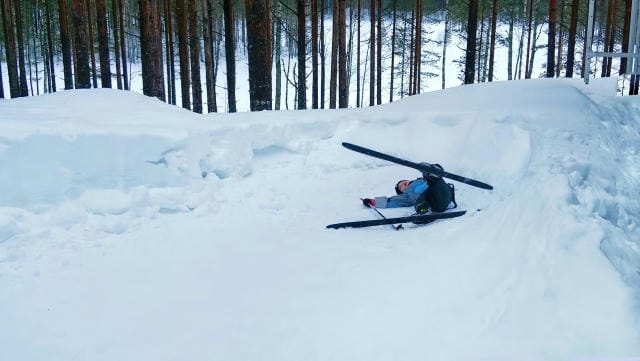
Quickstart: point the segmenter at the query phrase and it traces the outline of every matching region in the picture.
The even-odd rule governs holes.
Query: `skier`
[[[409,180],[401,180],[396,183],[395,189],[396,195],[387,197],[388,196],[379,196],[372,198],[366,198],[362,199],[362,202],[365,207],[390,208],[405,207],[415,206],[416,202],[422,193],[428,189],[429,185],[423,178],[418,178],[411,181]]]
[[[444,178],[455,180],[481,189],[493,190],[493,186],[480,181],[444,171],[439,164],[417,163],[413,162],[357,145],[343,141],[342,146],[350,150],[412,168],[421,171],[423,176],[412,181],[402,179],[396,183],[396,195],[389,197],[380,197],[361,199],[364,206],[374,209],[383,218],[379,219],[338,223],[327,225],[327,228],[335,229],[344,228],[356,228],[383,225],[392,225],[396,223],[403,223],[426,224],[437,220],[454,218],[464,215],[467,211],[456,211],[444,212],[457,207],[453,185],[445,182]],[[408,207],[413,205],[417,214],[401,217],[387,218],[374,208]],[[402,229],[398,225],[393,229]]]
[[[380,196],[372,198],[365,198],[361,200],[365,207],[389,208],[406,207],[414,207],[418,214],[423,214],[430,210],[434,212],[442,212],[448,209],[457,207],[456,206],[453,186],[445,182],[441,177],[434,174],[422,174],[424,176],[410,181],[404,179],[397,182],[395,188],[396,195],[392,196]],[[442,170],[443,168],[437,164],[433,165]]]

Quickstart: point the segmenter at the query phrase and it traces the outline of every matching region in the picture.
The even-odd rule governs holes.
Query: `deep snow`
[[[112,90],[65,91],[52,95],[0,101],[0,345],[3,360],[540,360],[626,359],[640,356],[639,190],[640,170],[640,99],[615,96],[616,79],[591,81],[540,79],[464,86],[420,95],[374,108],[197,115],[137,94]],[[392,194],[396,179],[418,176],[416,171],[343,149],[343,140],[416,161],[438,162],[450,171],[491,183],[496,190],[486,191],[456,183],[459,208],[469,210],[467,216],[397,232],[386,228],[327,230],[325,224],[377,217],[359,204],[359,197]],[[411,209],[382,210],[390,216],[409,214]]]

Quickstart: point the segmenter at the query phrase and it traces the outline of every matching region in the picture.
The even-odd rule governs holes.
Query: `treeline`
[[[216,91],[225,91],[226,111],[236,112],[236,56],[246,57],[248,64],[250,110],[280,109],[285,87],[285,105],[289,87],[295,90],[295,109],[348,107],[350,93],[356,93],[355,106],[372,105],[399,97],[420,93],[428,79],[440,75],[445,88],[447,66],[456,65],[461,84],[495,80],[496,48],[506,48],[506,73],[509,80],[535,76],[570,77],[596,71],[603,77],[626,72],[626,61],[600,57],[594,66],[585,63],[588,0],[305,0],[243,0],[0,0],[2,31],[0,57],[7,69],[10,98],[33,95],[60,89],[107,88],[130,89],[132,64],[141,64],[143,93],[176,105],[179,96],[182,107],[201,113],[205,104],[209,113],[218,111]],[[595,0],[594,48],[609,52],[626,52],[632,0]],[[463,58],[448,60],[446,51],[454,37],[467,39]],[[542,48],[547,56],[544,69],[534,69],[535,54]],[[0,97],[5,97],[3,72],[0,68]],[[434,40],[434,29],[443,25],[445,34]],[[630,94],[637,94],[637,82],[631,77]]]

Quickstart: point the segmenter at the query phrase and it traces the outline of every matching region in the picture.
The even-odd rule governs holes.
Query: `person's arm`
[[[377,208],[391,208],[406,207],[413,206],[413,202],[411,198],[408,194],[402,194],[390,197],[383,196],[375,197],[375,204]]]

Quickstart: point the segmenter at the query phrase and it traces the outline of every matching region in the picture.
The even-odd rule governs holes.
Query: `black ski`
[[[479,181],[454,174],[444,171],[427,163],[417,163],[396,157],[353,144],[345,142],[341,143],[345,148],[367,155],[392,162],[398,164],[410,167],[425,173],[435,174],[435,175],[450,179],[483,189],[492,190],[493,186]]]
[[[331,229],[348,228],[358,228],[390,224],[401,223],[425,224],[441,219],[445,219],[458,217],[464,215],[467,211],[453,211],[455,212],[437,213],[433,213],[421,215],[414,215],[402,217],[380,219],[349,222],[326,225],[326,227]]]

